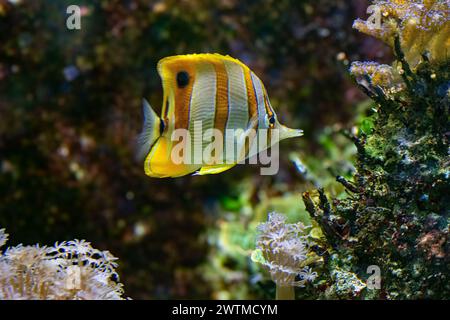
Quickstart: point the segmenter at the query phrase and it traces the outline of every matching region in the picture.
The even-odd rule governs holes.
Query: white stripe
[[[224,136],[226,148],[225,151],[225,157],[224,161],[227,163],[237,163],[237,158],[242,150],[238,146],[240,138],[237,134],[237,129],[244,131],[247,127],[249,121],[248,116],[249,109],[247,95],[247,90],[244,71],[242,66],[232,62],[224,61],[225,66],[228,78],[228,113]],[[234,151],[228,147],[233,146]]]
[[[193,145],[194,156],[198,157],[196,150],[200,151],[198,148],[201,146],[201,152],[203,152],[203,148],[211,142],[212,136],[212,132],[208,137],[204,136],[206,141],[203,141],[202,136],[205,134],[206,130],[214,127],[216,96],[216,73],[212,64],[201,62],[196,65],[196,75],[191,98],[189,128]],[[201,121],[202,132],[194,132],[194,122]]]
[[[252,72],[251,71],[251,76],[256,95],[257,110],[258,116],[258,128],[263,128],[261,129],[267,128],[265,121],[266,112],[264,100],[264,94],[261,80]]]
[[[234,62],[224,61],[224,63],[228,77],[228,104],[229,104],[227,121],[226,125],[226,129],[244,129],[247,127],[248,119],[248,115],[247,92],[244,71],[242,67]]]

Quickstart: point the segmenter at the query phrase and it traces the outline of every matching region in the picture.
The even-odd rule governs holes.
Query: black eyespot
[[[274,123],[275,125],[275,117],[273,116],[272,115],[269,119],[269,123],[273,125]]]
[[[177,84],[179,88],[182,88],[188,85],[189,81],[189,74],[185,71],[179,71],[177,75]]]

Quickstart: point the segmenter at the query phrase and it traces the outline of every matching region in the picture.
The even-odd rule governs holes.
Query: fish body
[[[192,54],[167,57],[158,62],[157,70],[162,80],[163,92],[163,103],[161,115],[157,115],[145,99],[143,105],[144,120],[143,129],[138,139],[138,157],[144,160],[145,173],[152,177],[177,177],[189,174],[215,174],[226,170],[252,155],[250,148],[256,144],[256,134],[265,130],[269,144],[262,149],[267,149],[279,140],[302,135],[302,130],[290,129],[280,124],[271,105],[265,88],[262,82],[245,64],[234,58],[217,54]],[[275,140],[273,133],[275,129],[278,133]],[[211,148],[212,140],[217,148]],[[207,154],[207,148],[215,150]],[[174,141],[174,136],[180,136],[178,140]],[[180,156],[185,161],[179,161]],[[232,146],[228,149],[223,146]]]

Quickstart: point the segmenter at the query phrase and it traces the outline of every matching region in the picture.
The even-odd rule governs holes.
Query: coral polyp
[[[122,299],[123,290],[122,284],[118,282],[117,265],[115,257],[107,251],[101,251],[93,248],[90,243],[83,240],[74,240],[65,242],[57,243],[53,246],[49,247],[37,245],[8,247],[2,254],[0,251],[0,300],[113,300]],[[0,229],[0,247],[5,244],[8,236],[3,229]]]
[[[308,282],[312,282],[317,277],[317,273],[308,265],[315,261],[314,253],[309,249],[314,243],[306,231],[306,227],[300,222],[293,224],[287,223],[287,217],[279,213],[273,212],[268,215],[268,221],[260,224],[257,229],[258,233],[256,246],[262,256],[255,260],[262,264],[269,272],[272,279],[277,285],[277,297],[281,299],[286,299],[293,298],[293,287],[303,287]]]

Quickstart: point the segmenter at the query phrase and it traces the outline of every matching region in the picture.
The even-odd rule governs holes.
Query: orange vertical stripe
[[[223,61],[218,59],[213,59],[212,62],[216,72],[216,110],[214,124],[215,122],[215,128],[220,130],[224,134],[228,115],[229,106],[228,97],[228,77]]]
[[[250,119],[255,116],[257,116],[257,104],[254,87],[253,84],[251,77],[251,72],[249,68],[245,66],[244,70],[246,86],[247,88],[247,95],[249,114],[249,119]]]
[[[274,112],[270,104],[267,92],[265,87],[264,84],[262,84],[264,96],[264,101],[266,112],[270,118],[271,117],[272,117],[274,113]]]

